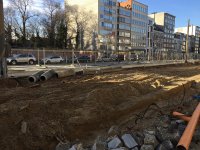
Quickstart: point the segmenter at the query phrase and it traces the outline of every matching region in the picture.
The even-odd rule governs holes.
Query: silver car
[[[7,58],[7,63],[14,65],[18,64],[19,63],[27,63],[33,65],[36,61],[35,55],[34,57],[32,54],[17,54],[19,55],[15,55],[12,57]]]
[[[47,64],[54,63],[60,63],[64,62],[64,59],[60,56],[52,56],[45,58],[41,60],[41,63],[45,63],[44,62]]]

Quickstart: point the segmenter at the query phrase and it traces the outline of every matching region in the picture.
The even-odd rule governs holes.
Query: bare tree
[[[67,0],[65,0],[65,23],[67,28],[66,32],[67,36],[67,46],[68,48],[72,48],[72,44],[75,44],[75,48],[78,49],[83,49],[87,48],[92,44],[93,32],[95,32],[97,28],[97,15],[93,15],[95,14],[91,11],[86,10],[82,8],[77,5],[70,5]],[[94,40],[93,42],[95,43]]]
[[[14,21],[15,15],[16,17],[15,11],[12,7],[8,6],[10,7],[6,7],[4,10],[4,23],[5,33],[5,37],[6,43],[11,44],[12,44],[12,35],[14,27]]]
[[[98,24],[97,15],[91,11],[89,11],[88,14],[89,18],[88,22],[89,22],[85,31],[86,33],[85,32],[86,37],[86,41],[91,44],[87,46],[89,46],[90,47],[85,47],[86,49],[91,48],[92,45],[92,49],[95,50],[97,49],[97,37],[98,33],[97,35],[98,31],[97,32],[98,28]]]
[[[58,20],[59,13],[58,13],[61,8],[61,5],[59,1],[55,0],[43,0],[44,4],[43,4],[45,9],[43,10],[45,10],[45,14],[43,14],[43,20],[42,22],[44,29],[47,34],[48,39],[49,41],[49,45],[53,47],[55,47],[55,42],[56,32],[55,34],[56,29],[56,25]]]
[[[65,48],[71,49],[73,47],[72,44],[72,40],[75,39],[74,32],[76,31],[73,23],[73,17],[74,7],[70,6],[67,1],[68,0],[65,0],[65,17],[66,33],[66,46]]]
[[[90,16],[89,12],[80,8],[76,5],[75,5],[71,8],[73,8],[71,11],[72,15],[71,16],[73,19],[74,28],[76,43],[75,47],[76,49],[81,48],[79,49],[84,49],[85,42],[84,38],[86,29],[87,29],[88,25],[90,22]]]
[[[35,17],[31,19],[29,24],[28,33],[30,38],[30,42],[31,42],[34,48],[43,46],[44,44],[42,41],[42,27],[41,18],[39,17]]]
[[[22,36],[22,40],[24,47],[27,39],[27,22],[33,17],[37,15],[32,13],[34,12],[31,11],[31,7],[33,4],[32,0],[9,0],[11,5],[16,11],[18,17],[15,18],[15,21],[19,28],[20,33],[21,32]]]

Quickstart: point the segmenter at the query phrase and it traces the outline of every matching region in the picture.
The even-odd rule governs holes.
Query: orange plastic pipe
[[[173,112],[173,114],[172,115],[182,120],[189,122],[191,119],[191,117],[189,117],[181,113],[177,112]],[[200,126],[200,119],[198,123]]]
[[[177,146],[177,149],[180,150],[189,150],[190,142],[191,144],[192,138],[194,133],[198,122],[199,122],[200,112],[200,103],[199,103],[194,112],[193,113],[193,114],[190,121],[189,122],[181,138]]]

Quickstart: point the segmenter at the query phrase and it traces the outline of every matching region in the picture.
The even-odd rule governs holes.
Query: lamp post
[[[185,63],[189,62],[188,61],[188,57],[189,47],[189,32],[190,24],[190,20],[188,20],[187,32],[186,43],[186,50]]]
[[[155,54],[154,47],[154,41],[155,43],[154,39],[155,41],[154,36],[155,32],[154,31],[155,28],[154,28],[156,24],[156,13],[158,12],[153,12],[154,16],[154,24],[152,26],[152,35],[153,33],[152,38],[152,62],[154,59],[154,52]]]
[[[74,62],[75,60],[74,59],[75,55],[75,51],[74,53],[76,45],[74,39],[72,42],[72,65],[74,68]]]
[[[108,37],[104,38],[106,39],[106,56],[108,59]]]
[[[4,25],[4,21],[3,6],[3,0],[0,0],[0,77],[6,78],[7,76],[7,65],[5,55],[5,50],[4,46],[5,42]]]

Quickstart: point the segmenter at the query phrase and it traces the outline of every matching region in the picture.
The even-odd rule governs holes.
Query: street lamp
[[[72,64],[74,67],[74,60],[75,54],[74,56],[75,45],[75,41],[72,41]]]
[[[188,21],[187,31],[186,42],[186,49],[185,62],[186,64],[188,62],[188,58],[189,46],[189,34],[190,22],[190,18]]]
[[[106,56],[108,59],[108,36],[105,36],[104,40],[105,38],[105,42],[106,46],[105,45],[106,51]]]

